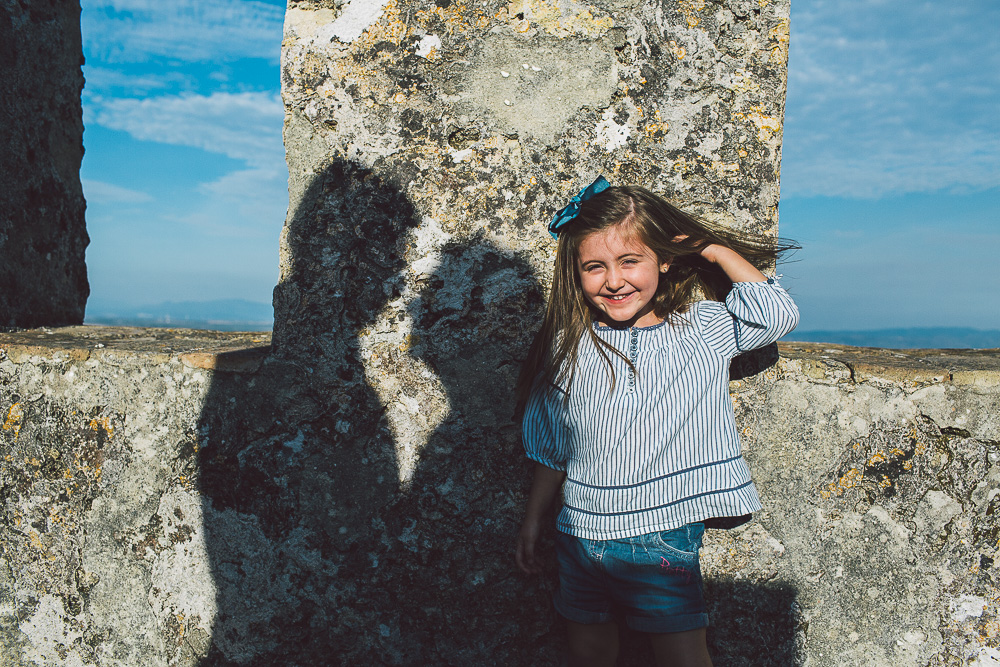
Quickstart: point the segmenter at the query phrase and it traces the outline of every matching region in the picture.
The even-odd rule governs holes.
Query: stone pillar
[[[338,329],[317,300],[341,300],[346,249],[373,242],[389,253],[396,291],[412,291],[422,271],[413,264],[433,260],[442,241],[486,233],[523,256],[544,277],[554,248],[541,224],[577,190],[603,172],[612,183],[643,184],[669,196],[684,207],[718,221],[767,234],[777,230],[778,180],[788,37],[788,1],[604,0],[589,4],[567,0],[459,1],[352,0],[336,11],[321,3],[292,0],[287,14],[282,76],[286,115],[285,139],[290,170],[290,211],[281,246],[281,283],[275,295],[277,345],[287,349]],[[392,238],[370,218],[379,214],[391,217]]]
[[[22,327],[55,326],[81,323],[89,290],[84,255],[88,241],[84,216],[85,206],[79,174],[83,153],[81,92],[83,85],[79,1],[34,0],[30,3],[0,0],[0,175],[0,327]]]

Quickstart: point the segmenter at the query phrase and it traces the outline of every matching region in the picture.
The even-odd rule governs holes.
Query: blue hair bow
[[[548,229],[553,238],[558,238],[558,233],[568,224],[577,217],[581,204],[595,195],[605,190],[610,187],[610,183],[601,175],[592,183],[581,191],[571,199],[569,204],[557,212],[552,220],[548,225]]]

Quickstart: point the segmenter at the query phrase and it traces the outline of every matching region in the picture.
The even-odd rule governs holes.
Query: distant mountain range
[[[920,348],[931,349],[938,348],[977,349],[1000,348],[1000,330],[985,330],[957,327],[927,327],[925,328],[897,328],[866,330],[834,331],[828,330],[794,331],[782,339],[789,341],[818,342],[868,347],[891,348]]]
[[[271,304],[238,299],[168,302],[137,307],[108,304],[88,305],[84,324],[122,326],[159,327],[204,329],[224,331],[271,331],[273,324],[273,310]]]

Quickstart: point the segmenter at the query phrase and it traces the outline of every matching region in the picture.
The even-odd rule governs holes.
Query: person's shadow
[[[415,523],[420,535],[411,548],[387,550],[385,556],[391,567],[381,573],[387,586],[400,587],[392,578],[403,578],[409,591],[432,591],[433,604],[423,614],[402,616],[400,631],[422,640],[419,664],[483,664],[483,656],[495,656],[496,664],[525,665],[559,664],[561,650],[557,636],[561,631],[550,605],[553,577],[525,577],[513,564],[513,542],[523,510],[523,498],[531,473],[520,443],[520,426],[513,421],[515,385],[519,369],[544,307],[543,291],[527,262],[481,235],[444,245],[439,264],[409,308],[418,342],[408,352],[434,371],[444,389],[451,410],[426,444],[410,490],[389,512],[400,531]],[[488,636],[491,646],[478,645]]]
[[[419,221],[410,201],[397,188],[357,164],[336,160],[314,176],[285,227],[286,260],[275,294],[275,326],[272,350],[258,370],[251,374],[216,373],[200,418],[197,470],[193,471],[201,495],[205,546],[215,590],[215,615],[208,652],[199,664],[325,665],[385,662],[373,656],[383,631],[384,591],[370,585],[379,572],[374,559],[387,538],[383,508],[398,499],[396,452],[382,403],[367,382],[359,339],[389,301],[398,295],[398,274],[405,266],[405,243]]]

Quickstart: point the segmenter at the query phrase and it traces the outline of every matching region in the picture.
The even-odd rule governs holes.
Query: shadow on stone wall
[[[512,546],[530,473],[512,416],[514,378],[544,304],[542,290],[527,263],[478,234],[445,243],[437,266],[415,279],[403,310],[388,318],[413,323],[408,345],[381,349],[377,364],[358,341],[386,322],[386,309],[404,293],[404,254],[418,221],[416,211],[397,186],[354,164],[334,163],[315,179],[285,233],[291,261],[276,292],[275,349],[258,371],[249,375],[216,373],[199,425],[197,469],[191,471],[203,497],[202,517],[217,610],[211,637],[184,636],[179,650],[204,665],[420,665],[560,665],[564,632],[549,603],[555,583],[554,556],[542,578],[524,578],[513,565]],[[430,370],[451,409],[430,436],[407,483],[401,484],[393,424],[366,371],[386,370],[399,379],[402,394],[430,380],[411,376],[421,365]],[[739,655],[779,654],[791,635],[778,626],[739,642]],[[716,590],[714,595],[754,600],[753,610],[791,607],[781,593]],[[641,640],[624,653],[621,665],[641,664],[649,650]],[[723,627],[744,631],[748,626],[736,621]],[[542,547],[552,553],[550,534]]]
[[[546,581],[524,582],[512,566],[511,547],[528,470],[520,454],[510,389],[526,342],[517,323],[527,317],[538,320],[542,293],[525,262],[477,237],[445,246],[438,268],[422,279],[420,292],[407,309],[413,324],[412,348],[394,353],[414,357],[434,370],[450,405],[450,414],[433,432],[405,489],[399,485],[396,448],[384,406],[367,381],[358,336],[369,331],[388,302],[399,297],[404,250],[418,217],[398,188],[356,165],[337,163],[316,178],[286,232],[292,262],[276,292],[275,350],[253,377],[217,374],[201,420],[200,483],[207,550],[216,587],[217,612],[210,649],[201,664],[482,664],[485,656],[509,656],[508,664],[538,664],[533,655],[556,661]],[[459,280],[494,288],[465,291]]]
[[[797,590],[790,584],[779,582],[758,583],[734,581],[706,580],[705,589],[712,625],[709,629],[708,640],[715,667],[796,667],[802,664],[799,647],[796,643],[796,632],[801,623],[796,602]]]

